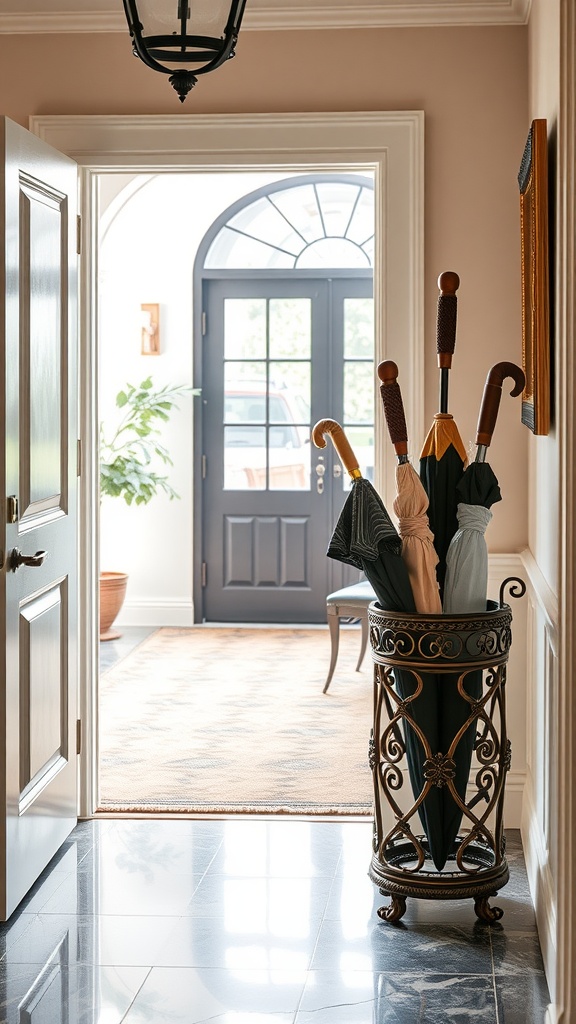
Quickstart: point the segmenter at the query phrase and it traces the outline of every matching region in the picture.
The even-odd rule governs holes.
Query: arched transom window
[[[370,270],[373,265],[374,243],[374,188],[371,180],[361,175],[325,175],[295,177],[269,186],[247,204],[245,200],[230,212],[211,243],[204,262],[205,269],[245,269],[302,270],[342,268]]]

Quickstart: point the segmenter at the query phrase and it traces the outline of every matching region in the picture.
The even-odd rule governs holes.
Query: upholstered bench
[[[377,598],[369,581],[362,581],[331,593],[326,599],[327,609],[327,618],[331,642],[331,659],[328,674],[323,691],[327,693],[336,665],[339,646],[339,630],[341,618],[352,618],[359,619],[361,624],[361,648],[356,668],[359,672],[366,651],[368,636],[368,606]]]

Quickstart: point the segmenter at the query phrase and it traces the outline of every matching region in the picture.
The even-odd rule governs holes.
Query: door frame
[[[92,816],[97,805],[98,715],[98,611],[97,588],[99,556],[98,534],[97,395],[98,354],[97,350],[98,176],[108,173],[204,172],[281,170],[287,173],[320,169],[327,171],[369,170],[374,172],[376,223],[376,242],[374,258],[375,361],[392,357],[398,365],[403,385],[409,437],[422,437],[424,385],[423,320],[424,292],[424,113],[418,110],[394,112],[299,113],[240,115],[45,115],[29,117],[29,130],[79,164],[80,207],[82,211],[82,257],[80,295],[80,420],[83,454],[80,496],[80,606],[79,623],[81,691],[78,698],[84,738],[80,760],[80,817]],[[388,503],[394,496],[394,460],[385,461],[382,429],[375,436],[375,483]]]

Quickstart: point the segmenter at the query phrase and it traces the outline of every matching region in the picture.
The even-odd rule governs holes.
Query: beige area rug
[[[108,811],[330,814],[371,814],[372,793],[367,751],[372,720],[372,674],[369,650],[360,673],[354,672],[361,640],[358,628],[342,629],[339,660],[327,695],[322,693],[329,662],[330,643],[327,629],[258,629],[198,627],[160,629],[100,678],[100,809]]]

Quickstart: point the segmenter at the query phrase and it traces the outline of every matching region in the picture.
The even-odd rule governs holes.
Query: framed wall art
[[[523,367],[526,377],[526,385],[522,398],[522,422],[538,435],[548,434],[550,426],[550,339],[548,193],[547,119],[537,119],[532,121],[518,176],[520,195],[522,305],[522,341]]]

